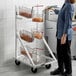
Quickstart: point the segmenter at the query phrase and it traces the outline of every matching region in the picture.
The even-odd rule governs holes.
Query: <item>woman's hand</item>
[[[63,34],[62,38],[61,36],[61,44],[65,44],[66,42],[66,34]]]

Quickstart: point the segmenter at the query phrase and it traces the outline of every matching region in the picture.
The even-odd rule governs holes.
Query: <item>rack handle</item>
[[[35,7],[43,7],[45,5],[35,5],[37,6],[32,6]]]

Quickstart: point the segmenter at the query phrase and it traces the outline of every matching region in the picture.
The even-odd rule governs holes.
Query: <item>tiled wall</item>
[[[15,21],[14,13],[14,9],[12,1],[13,2],[12,0],[11,1],[9,0],[2,0],[0,3],[0,65],[4,63],[6,60],[11,59],[14,55],[14,49],[15,51],[14,46],[14,38],[15,40],[14,35],[14,27],[15,23],[14,19]]]

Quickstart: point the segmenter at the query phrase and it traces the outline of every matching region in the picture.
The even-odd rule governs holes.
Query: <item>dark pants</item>
[[[64,68],[66,72],[70,74],[71,72],[72,74],[72,70],[71,59],[71,53],[70,49],[71,41],[67,39],[65,44],[61,45],[61,40],[59,39],[57,39],[57,50],[58,64],[59,68],[62,73],[64,70]]]

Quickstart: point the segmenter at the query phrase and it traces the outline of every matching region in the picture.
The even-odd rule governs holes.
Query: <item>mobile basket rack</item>
[[[52,51],[46,41],[44,35],[45,31],[44,33],[44,24],[43,24],[44,22],[43,15],[44,17],[42,9],[39,8],[43,8],[43,5],[36,5],[38,6],[34,6],[30,9],[25,7],[19,7],[18,10],[16,6],[15,24],[15,63],[16,65],[20,65],[20,62],[22,62],[26,64],[27,65],[31,66],[31,70],[34,74],[35,73],[37,72],[37,68],[45,65],[45,66],[48,70],[51,66],[51,63],[56,62],[56,59],[52,52]],[[51,57],[45,54],[45,51],[47,52],[48,50],[51,55]],[[45,47],[46,45],[47,49],[46,51],[45,48]]]

